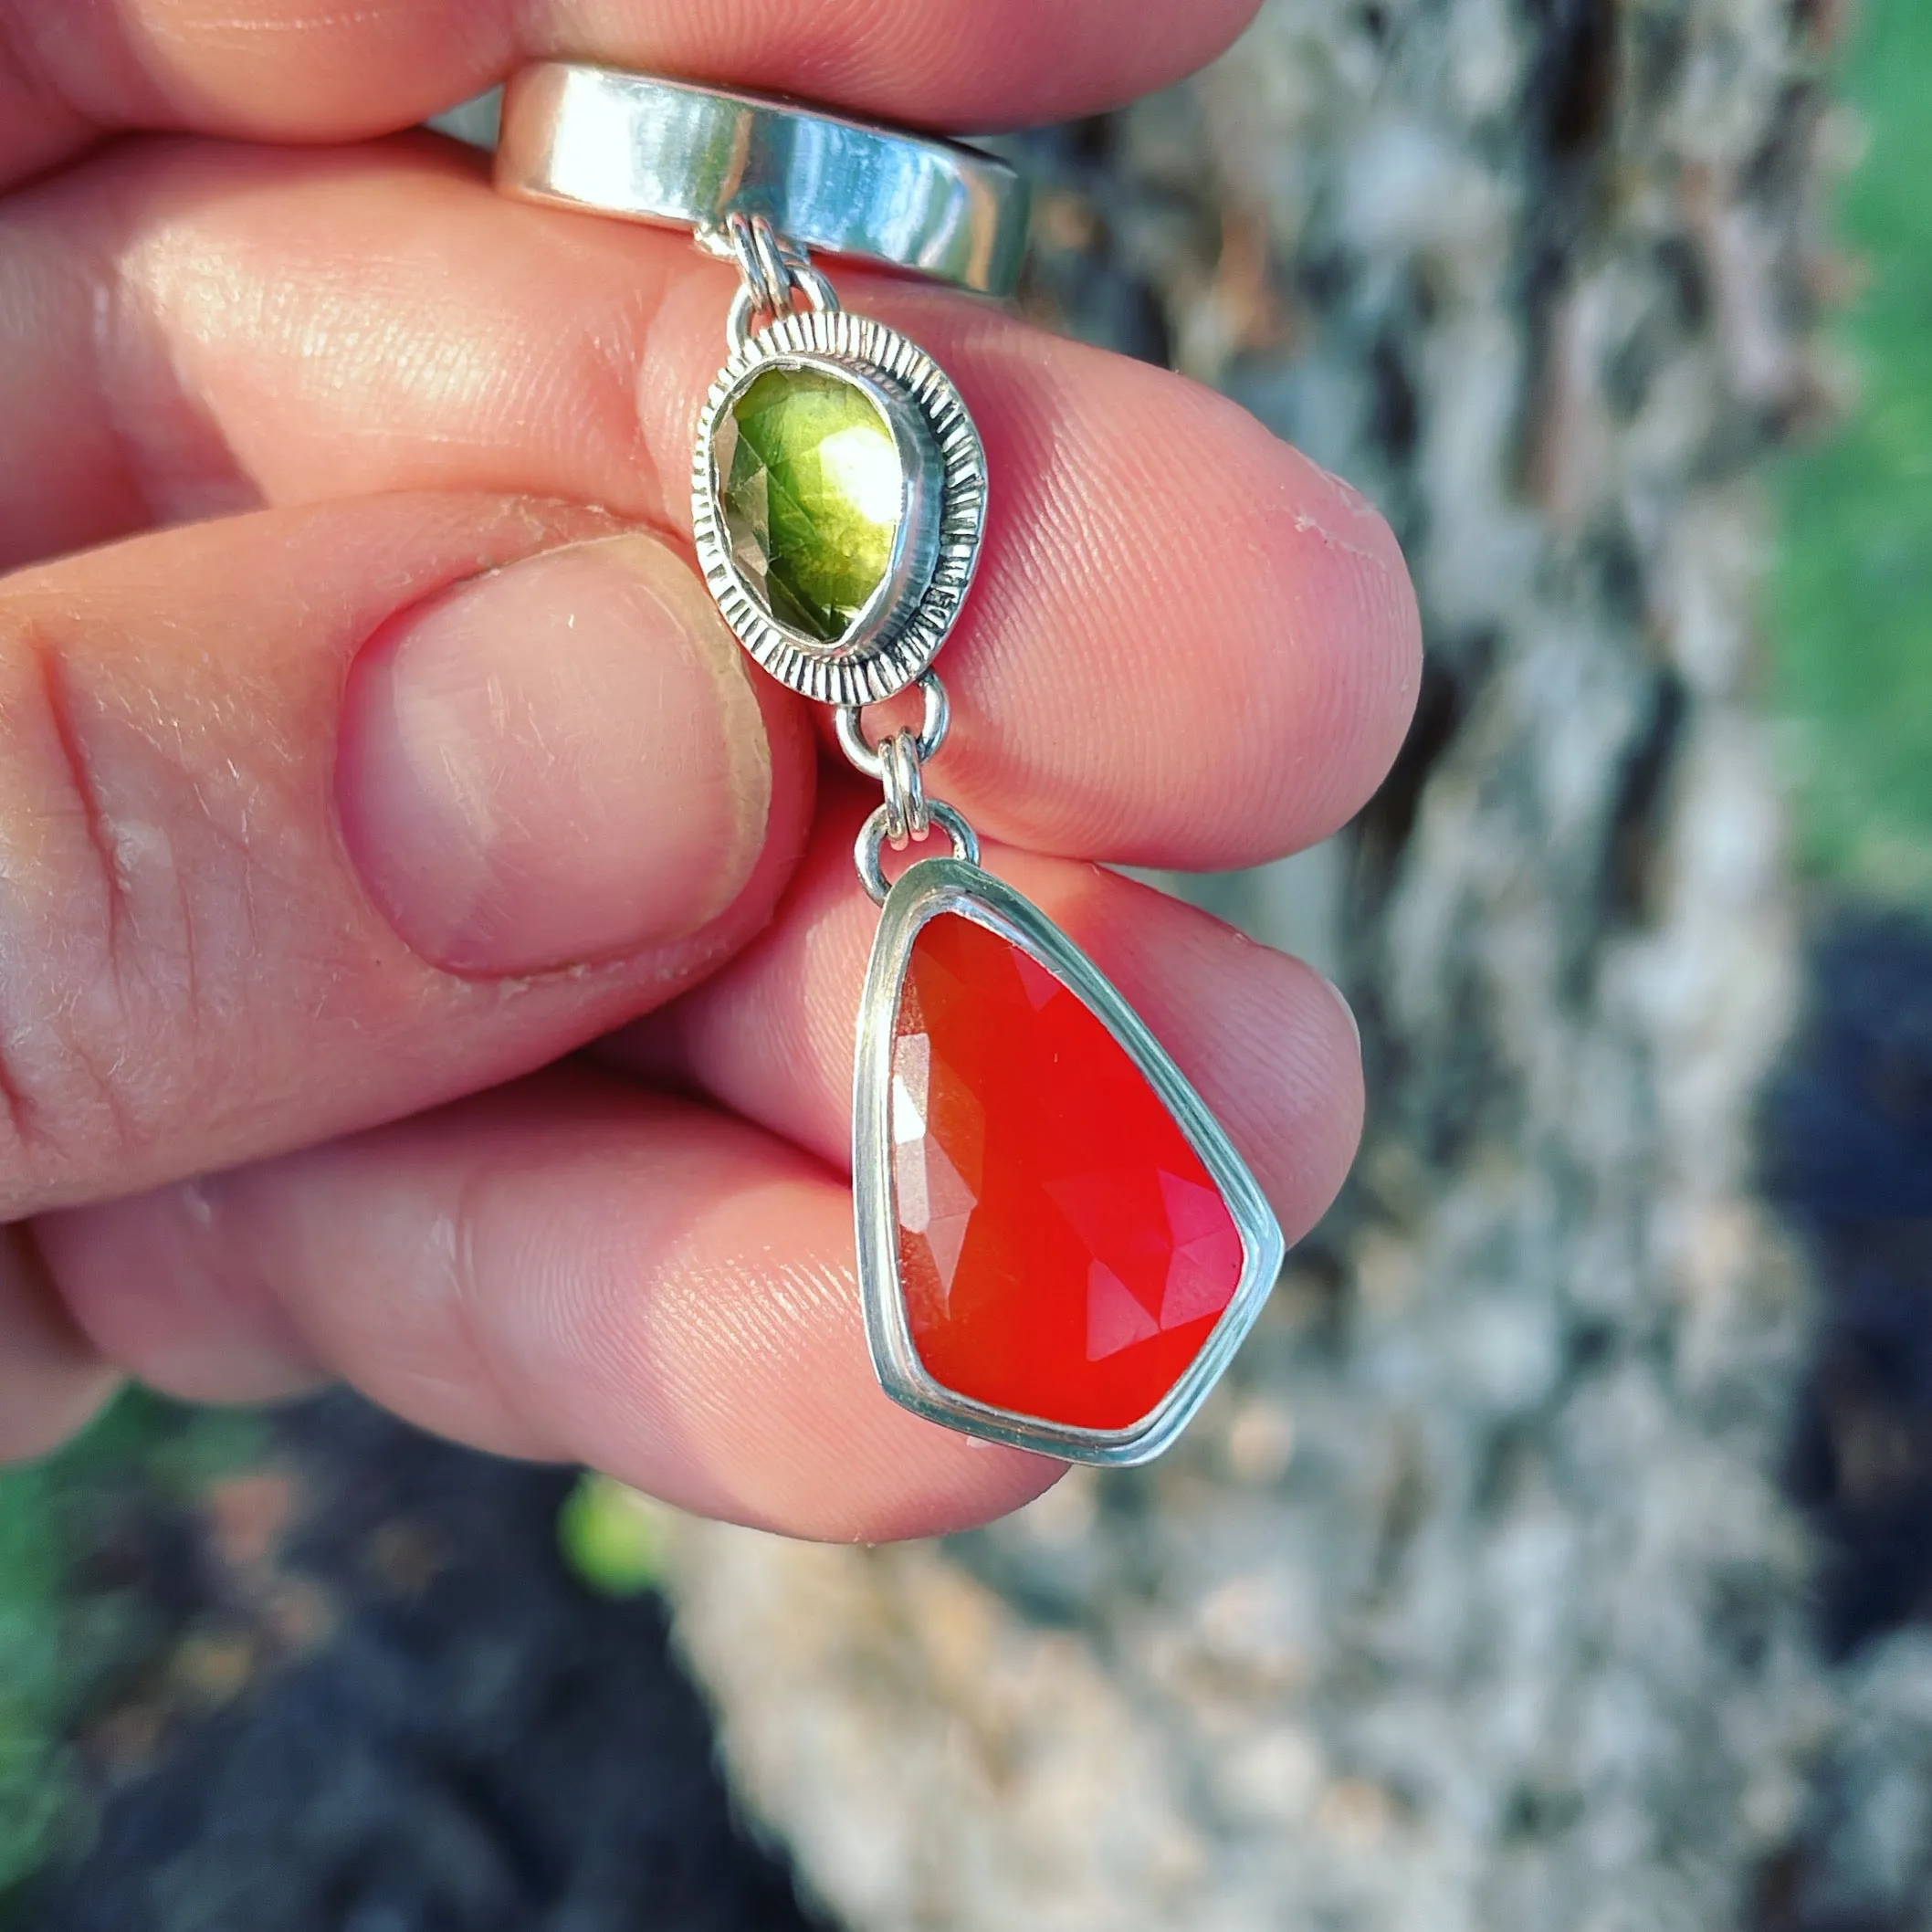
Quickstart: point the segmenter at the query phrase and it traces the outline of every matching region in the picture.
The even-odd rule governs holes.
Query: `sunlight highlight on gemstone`
[[[814,640],[835,644],[845,635],[891,572],[906,496],[906,475],[890,425],[865,388],[827,371],[781,365],[759,373],[737,395],[719,425],[713,454],[723,519],[738,568],[753,593],[776,620]]]

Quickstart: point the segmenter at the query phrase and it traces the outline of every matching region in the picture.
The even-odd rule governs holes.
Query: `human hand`
[[[586,1460],[687,1507],[819,1538],[883,1538],[961,1527],[1025,1501],[1056,1465],[954,1436],[899,1411],[873,1383],[857,1309],[846,1161],[853,1015],[875,914],[850,869],[864,789],[818,757],[808,710],[743,660],[688,562],[685,475],[733,278],[677,236],[514,205],[493,194],[475,157],[399,127],[552,52],[808,95],[898,121],[971,128],[1089,111],[1181,75],[1233,37],[1252,0],[1175,0],[1124,14],[1107,0],[704,0],[664,9],[599,0],[0,1],[0,1455],[34,1454],[79,1424],[123,1371],[193,1400],[261,1401],[341,1376],[416,1423],[499,1452]],[[1361,805],[1392,759],[1417,688],[1418,619],[1393,541],[1375,513],[1223,399],[1179,378],[1055,340],[986,305],[839,267],[846,303],[904,328],[951,373],[982,426],[995,484],[980,582],[944,660],[957,711],[941,786],[989,838],[988,859],[1071,932],[1136,1004],[1231,1131],[1296,1238],[1333,1197],[1360,1131],[1359,1051],[1344,1008],[1316,974],[1092,863],[1205,868],[1256,864],[1325,836]]]

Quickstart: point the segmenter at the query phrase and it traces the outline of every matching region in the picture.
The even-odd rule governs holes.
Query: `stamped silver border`
[[[1281,1230],[1259,1187],[1219,1124],[1137,1013],[1087,956],[1028,899],[974,865],[943,857],[919,862],[893,886],[882,911],[860,1007],[854,1111],[854,1182],[859,1270],[868,1344],[879,1382],[898,1402],[929,1420],[985,1439],[1071,1461],[1118,1467],[1147,1462],[1169,1447],[1202,1403],[1252,1327],[1277,1278],[1286,1251]],[[929,920],[947,913],[962,915],[1030,952],[1089,1006],[1147,1077],[1224,1195],[1244,1246],[1244,1266],[1234,1295],[1199,1355],[1155,1411],[1128,1429],[1102,1432],[1047,1422],[982,1404],[943,1387],[927,1372],[911,1340],[898,1264],[897,1213],[890,1135],[890,1090],[896,1013],[914,941]]]
[[[982,439],[955,386],[933,360],[908,338],[871,319],[835,310],[794,312],[751,334],[719,371],[700,413],[692,472],[694,539],[700,569],[726,620],[757,662],[789,688],[827,705],[864,705],[880,701],[916,681],[929,666],[955,623],[977,568],[986,520],[987,468]],[[862,385],[879,403],[906,457],[908,436],[927,445],[913,468],[895,564],[929,568],[896,568],[845,637],[832,645],[794,631],[772,616],[754,594],[732,556],[715,475],[716,431],[731,399],[758,372],[785,366],[817,367]]]

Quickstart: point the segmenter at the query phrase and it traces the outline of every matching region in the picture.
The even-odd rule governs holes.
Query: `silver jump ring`
[[[929,762],[942,748],[950,732],[951,715],[949,697],[937,673],[929,669],[917,680],[923,700],[923,715],[917,741],[919,760]],[[866,776],[882,782],[886,776],[882,745],[875,748],[866,738],[862,721],[864,706],[842,705],[835,709],[835,721],[839,745],[850,762]]]
[[[923,785],[922,762],[917,737],[908,728],[896,733],[881,747],[887,841],[895,850],[902,850],[910,840],[922,840],[930,830],[931,817]]]
[[[761,311],[780,312],[791,305],[792,278],[781,248],[768,221],[733,211],[717,226],[697,231],[696,238],[702,250],[735,264],[744,285],[752,291],[755,305]]]
[[[884,905],[890,888],[883,873],[883,849],[887,838],[887,805],[882,804],[869,815],[856,842],[855,857],[860,880],[875,904]],[[955,808],[942,801],[931,800],[927,804],[932,824],[948,834],[955,858],[974,866],[980,863],[980,844],[972,828]]]
[[[727,320],[727,338],[733,354],[750,340],[754,317],[766,311],[756,288],[747,279],[734,293]],[[839,299],[828,279],[814,267],[806,262],[788,266],[792,289],[803,295],[809,307],[820,312],[836,312],[840,307]],[[771,313],[782,315],[789,308],[790,302]]]
[[[732,211],[720,224],[697,231],[698,245],[708,252],[735,263],[741,279],[728,316],[728,338],[734,352],[743,346],[759,317],[775,319],[792,310],[796,294],[803,294],[810,307],[822,312],[836,311],[841,304],[828,279],[814,267],[804,250],[782,237],[766,217]]]
[[[810,266],[802,249],[782,249],[770,221],[761,215],[749,221],[753,254],[759,271],[759,284],[764,305],[774,314],[782,313],[790,306],[791,292],[794,285],[793,269]],[[743,222],[742,215],[733,218]]]
[[[736,265],[744,285],[752,291],[756,310],[775,315],[786,311],[792,304],[795,271],[810,265],[803,250],[785,242],[763,215],[749,216],[734,209],[719,226],[697,230],[695,238],[702,250]]]

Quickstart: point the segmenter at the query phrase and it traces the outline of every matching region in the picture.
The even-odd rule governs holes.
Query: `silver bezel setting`
[[[985,523],[988,471],[981,439],[956,388],[934,361],[909,340],[874,320],[836,310],[794,312],[751,334],[732,354],[710,389],[700,415],[693,466],[694,539],[704,579],[729,624],[755,660],[782,683],[811,698],[835,706],[875,704],[913,683],[928,668],[953,626],[977,568]],[[893,568],[844,637],[831,644],[790,628],[770,612],[739,569],[725,520],[717,470],[717,434],[734,398],[758,375],[776,366],[817,370],[865,389],[891,426],[907,480]]]
[[[1139,1016],[1090,960],[1029,900],[974,865],[943,856],[916,863],[892,887],[882,910],[860,1006],[854,1110],[854,1184],[859,1271],[868,1344],[877,1374],[887,1392],[912,1412],[953,1429],[1014,1447],[1080,1463],[1122,1467],[1147,1462],[1168,1448],[1201,1406],[1252,1327],[1279,1275],[1286,1250],[1280,1227],[1252,1174],[1213,1115]],[[1059,1423],[998,1409],[957,1393],[935,1381],[921,1361],[910,1335],[898,1265],[896,1186],[891,1156],[890,1108],[894,1030],[901,990],[917,935],[930,919],[947,914],[964,916],[1028,952],[1087,1003],[1146,1076],[1223,1194],[1243,1244],[1243,1268],[1235,1292],[1200,1353],[1157,1408],[1129,1428],[1105,1432]]]

